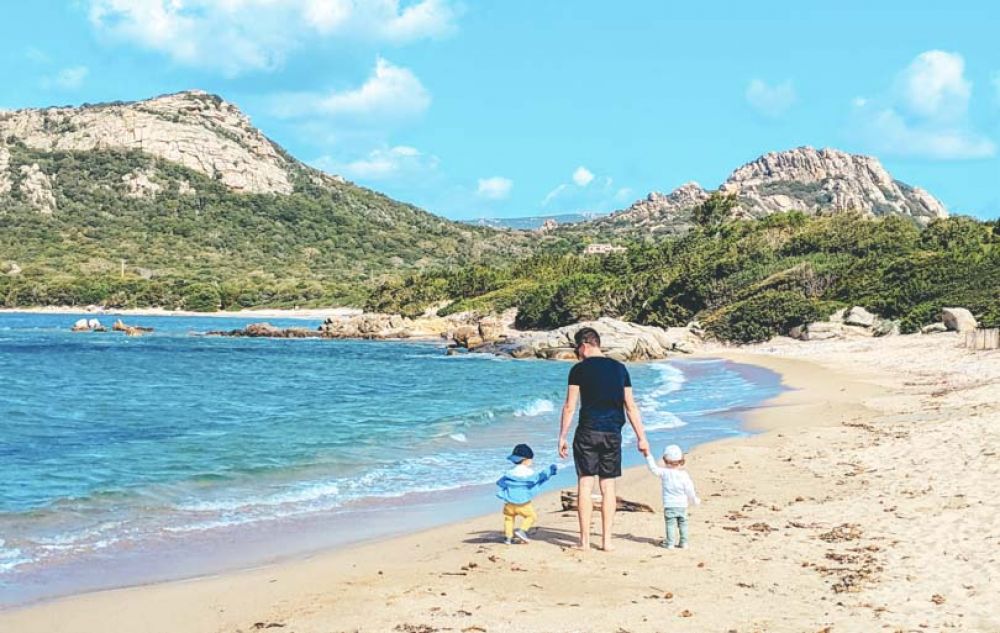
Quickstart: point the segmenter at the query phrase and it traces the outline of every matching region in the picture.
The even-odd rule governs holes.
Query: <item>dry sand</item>
[[[794,389],[751,414],[751,423],[768,433],[703,446],[692,452],[688,465],[705,502],[691,512],[692,548],[669,551],[657,547],[663,530],[660,514],[619,513],[616,551],[580,553],[566,547],[574,540],[575,515],[560,512],[555,494],[539,500],[540,528],[534,544],[509,547],[497,542],[500,513],[400,538],[243,572],[78,596],[0,614],[0,631],[14,633],[188,633],[268,630],[301,633],[332,633],[358,631],[565,632],[726,631],[753,632],[1000,631],[1000,401],[1000,352],[971,353],[958,347],[958,336],[943,335],[803,343],[783,340],[737,351],[717,350],[720,355],[776,369]],[[621,479],[620,495],[657,505],[658,480],[639,469]]]

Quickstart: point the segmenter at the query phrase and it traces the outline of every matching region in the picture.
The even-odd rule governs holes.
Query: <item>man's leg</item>
[[[578,513],[580,533],[579,548],[587,550],[590,546],[590,530],[593,508],[593,503],[592,496],[595,476],[580,476],[578,480]]]
[[[617,501],[615,489],[615,478],[600,478],[600,487],[602,495],[602,549],[605,551],[610,551],[614,548],[611,543],[613,524],[617,506]]]

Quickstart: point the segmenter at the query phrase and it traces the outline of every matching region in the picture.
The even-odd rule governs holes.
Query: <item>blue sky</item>
[[[458,3],[447,0],[40,0],[5,4],[0,13],[0,109],[135,99],[192,88],[214,91],[243,108],[260,128],[302,160],[448,217],[475,218],[615,210],[654,190],[667,191],[691,179],[713,189],[737,166],[767,152],[809,144],[877,155],[896,178],[928,189],[953,211],[991,219],[1000,216],[1000,50],[995,42],[1000,5],[984,2],[919,3],[874,2],[631,2],[515,0]]]

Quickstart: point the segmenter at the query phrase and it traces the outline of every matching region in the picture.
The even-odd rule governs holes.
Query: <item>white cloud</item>
[[[921,53],[896,77],[894,88],[885,100],[858,97],[853,100],[853,133],[866,145],[881,154],[944,160],[979,159],[996,155],[996,142],[974,129],[969,119],[968,108],[972,92],[972,84],[964,75],[964,61],[960,54],[934,50]]]
[[[25,51],[25,58],[31,62],[37,64],[47,64],[50,60],[49,56],[42,50],[32,46],[27,48]]]
[[[595,174],[584,166],[580,166],[572,173],[569,182],[560,183],[546,194],[541,201],[539,209],[551,212],[581,212],[585,211],[604,212],[618,208],[632,196],[632,189],[627,187],[616,187],[614,179],[609,176]]]
[[[423,0],[404,6],[397,0],[88,0],[90,22],[98,32],[112,40],[134,44],[165,55],[178,64],[220,71],[229,76],[255,71],[271,71],[281,66],[290,53],[312,38],[339,38],[389,44],[403,44],[421,39],[442,37],[454,31],[458,10],[447,0]]]
[[[559,185],[549,192],[543,199],[541,203],[543,207],[547,206],[548,204],[558,197],[565,191],[569,188],[569,185],[564,183]]]
[[[42,85],[46,88],[53,88],[63,90],[75,90],[81,87],[89,72],[88,66],[74,66],[61,69],[54,76],[46,77],[42,80]]]
[[[585,167],[580,165],[573,173],[572,176],[573,181],[577,186],[584,187],[588,185],[594,178],[594,174]]]
[[[500,200],[509,197],[513,184],[513,180],[503,177],[495,176],[493,177],[478,179],[477,195],[483,198],[491,200]]]
[[[789,80],[772,86],[759,79],[754,79],[749,82],[745,92],[745,97],[750,106],[760,114],[770,118],[777,118],[784,114],[795,102],[797,98],[793,83]]]
[[[971,94],[971,84],[964,76],[964,60],[960,54],[936,50],[920,53],[898,77],[898,87],[901,97],[900,101],[913,115],[932,119],[951,120],[965,116]]]
[[[359,88],[323,93],[293,93],[273,97],[271,110],[277,116],[285,118],[316,117],[339,120],[361,120],[385,122],[413,117],[423,113],[429,107],[431,100],[430,95],[418,78],[408,69],[394,65],[380,57],[372,74]]]
[[[632,189],[627,187],[619,188],[615,194],[614,198],[616,202],[627,202],[632,200]]]
[[[878,153],[889,155],[911,156],[948,160],[987,158],[996,154],[996,144],[988,138],[973,131],[959,127],[943,127],[925,122],[910,122],[892,107],[860,112],[859,130],[866,139],[870,147]]]
[[[435,156],[425,154],[413,147],[401,145],[387,148],[380,148],[373,150],[363,157],[345,162],[340,161],[330,156],[324,156],[310,162],[313,166],[327,172],[343,176],[348,179],[378,181],[393,180],[426,173],[437,169],[440,160]]]

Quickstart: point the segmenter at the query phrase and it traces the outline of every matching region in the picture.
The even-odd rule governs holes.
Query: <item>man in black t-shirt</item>
[[[599,480],[602,497],[602,549],[611,551],[611,537],[616,505],[615,479],[621,475],[621,456],[622,430],[627,418],[636,433],[638,450],[645,456],[649,449],[638,408],[635,403],[629,374],[624,364],[602,355],[599,332],[586,326],[575,333],[576,354],[581,360],[570,370],[567,394],[562,410],[558,452],[563,459],[568,456],[567,438],[578,399],[580,403],[578,426],[573,438],[573,454],[578,477],[578,511],[580,530],[579,548],[586,550],[590,548],[590,527],[593,508],[592,495],[595,479]]]

